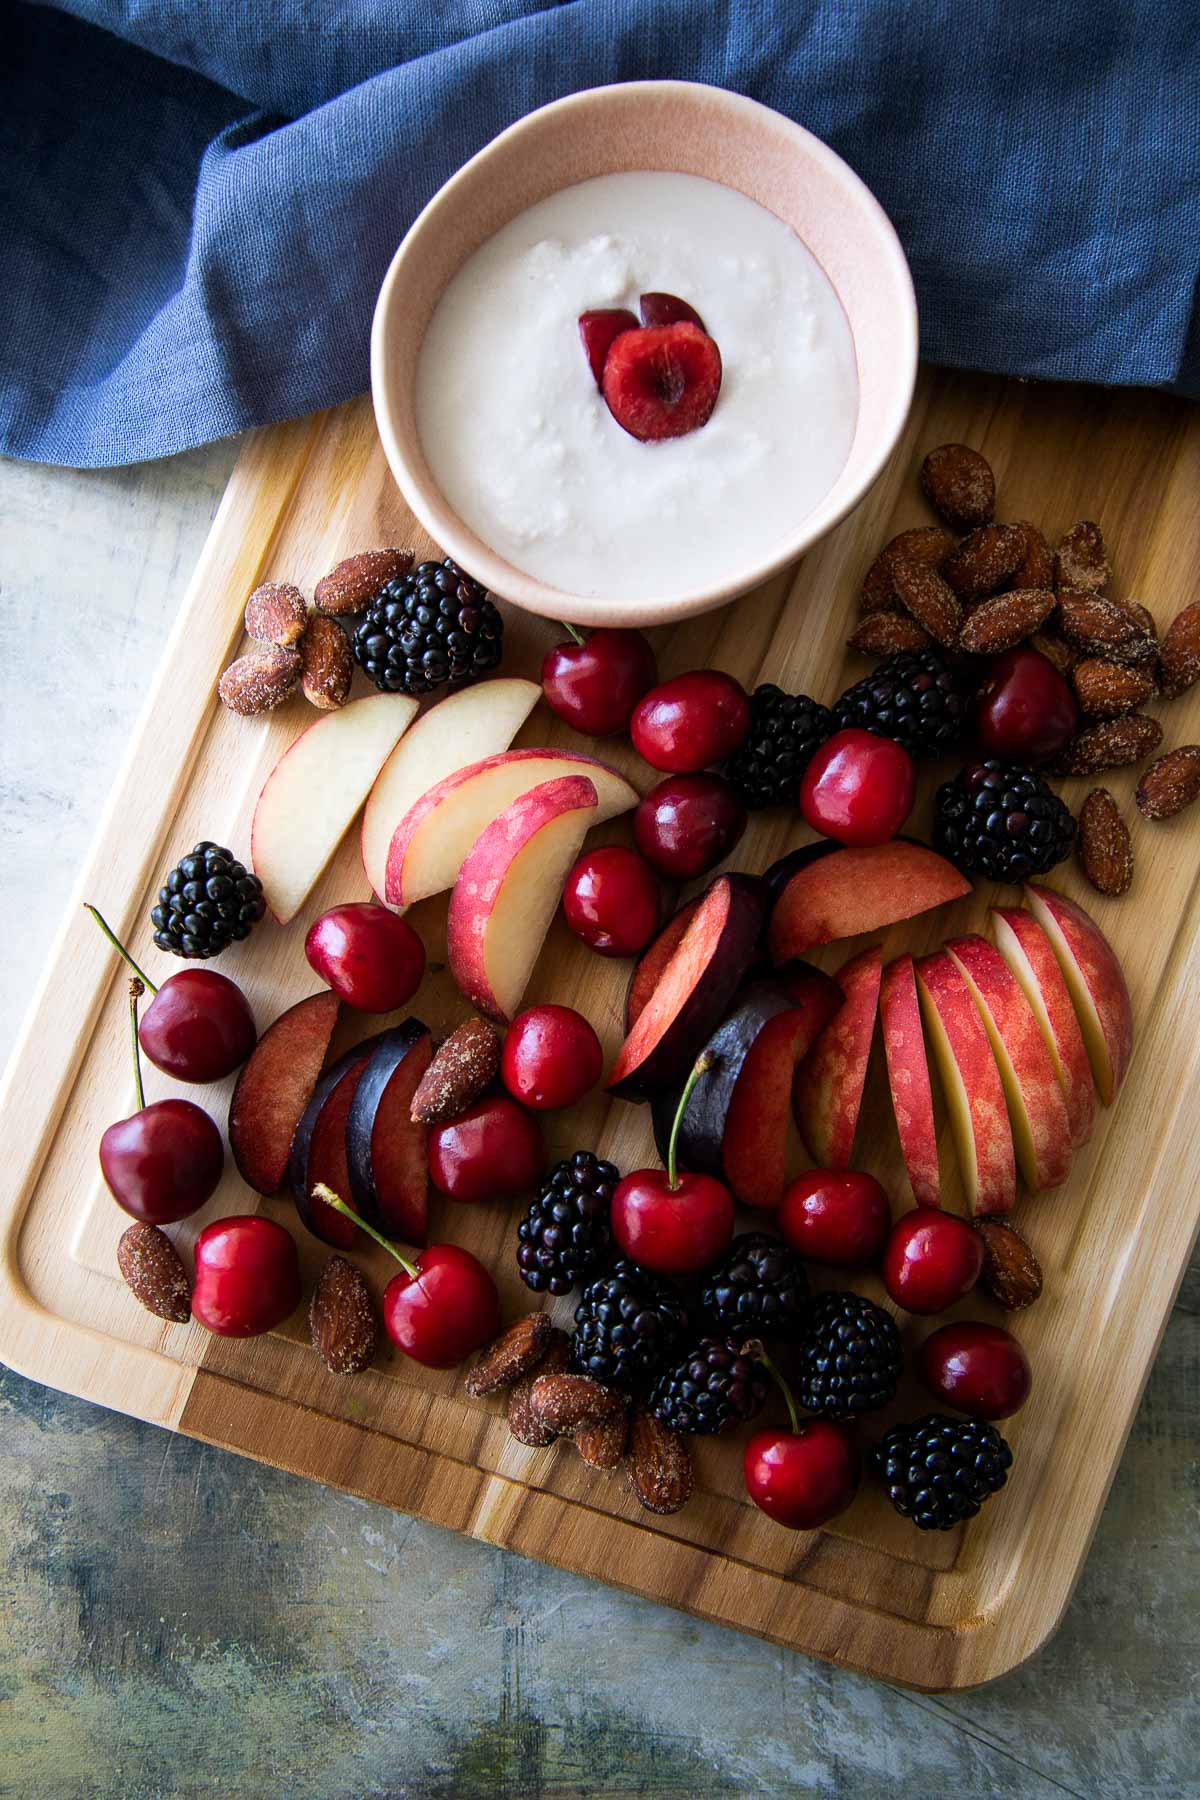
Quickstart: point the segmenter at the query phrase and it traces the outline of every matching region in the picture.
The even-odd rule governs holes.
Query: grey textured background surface
[[[339,1800],[344,1796],[563,1797],[578,1795],[1080,1796],[1199,1795],[1200,1587],[1200,1267],[1194,1265],[1169,1328],[1084,1576],[1058,1636],[1031,1664],[981,1692],[944,1699],[905,1695],[76,1402],[0,1370],[0,1794],[82,1800],[209,1794]],[[141,469],[86,475],[0,464],[0,664],[7,674],[0,716],[0,1030],[11,1041],[233,459],[231,444]]]

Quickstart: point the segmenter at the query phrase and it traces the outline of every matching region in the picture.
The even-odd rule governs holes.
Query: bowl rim
[[[412,222],[393,255],[379,291],[372,320],[370,351],[371,392],[376,426],[393,478],[418,521],[444,550],[500,597],[535,615],[591,627],[663,624],[698,616],[746,593],[781,571],[848,516],[874,485],[898,442],[910,410],[917,375],[919,340],[918,312],[911,271],[895,227],[875,195],[848,163],[812,132],[765,104],[712,84],[680,80],[647,80],[607,84],[579,90],[534,109],[492,138],[441,185]],[[385,344],[399,274],[409,256],[419,251],[421,239],[455,203],[456,196],[498,148],[541,129],[548,115],[597,106],[635,91],[648,97],[687,93],[754,120],[765,115],[847,190],[872,223],[898,291],[896,358],[902,363],[893,399],[856,481],[831,506],[827,495],[773,548],[716,583],[662,600],[619,600],[572,594],[518,569],[460,519],[430,475],[428,481],[414,464],[396,427],[387,393]]]

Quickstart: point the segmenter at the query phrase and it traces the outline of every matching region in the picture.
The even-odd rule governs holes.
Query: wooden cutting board
[[[237,649],[245,594],[267,576],[311,586],[340,556],[377,543],[426,543],[389,478],[366,401],[251,435],[219,512],[0,1095],[4,1158],[0,1190],[0,1354],[13,1368],[51,1385],[559,1565],[881,1677],[932,1690],[980,1684],[1029,1657],[1055,1627],[1077,1577],[1200,1219],[1198,815],[1134,828],[1138,872],[1129,898],[1103,902],[1068,864],[1053,879],[1088,905],[1124,957],[1140,1035],[1127,1088],[1058,1192],[1020,1200],[1016,1216],[1045,1266],[1045,1296],[1014,1324],[1036,1372],[1032,1401],[1006,1428],[1017,1459],[1006,1491],[965,1531],[923,1535],[894,1515],[872,1484],[828,1530],[797,1535],[768,1522],[742,1495],[739,1442],[696,1440],[697,1493],[679,1516],[655,1520],[629,1498],[620,1475],[592,1475],[568,1447],[529,1451],[508,1439],[499,1404],[468,1402],[456,1374],[425,1371],[394,1353],[353,1381],[327,1376],[308,1344],[304,1311],[263,1340],[222,1341],[193,1326],[164,1326],[138,1308],[115,1273],[114,1245],[126,1221],[101,1185],[95,1152],[103,1126],[132,1109],[122,970],[80,908],[90,898],[153,972],[163,969],[146,921],[162,872],[201,836],[246,850],[252,805],[268,768],[312,715],[299,698],[263,721],[238,720],[215,703],[215,677]],[[829,699],[867,668],[843,649],[863,569],[895,530],[929,519],[914,478],[923,451],[951,438],[979,445],[996,469],[1003,517],[1035,519],[1053,539],[1079,516],[1100,519],[1116,562],[1115,592],[1137,595],[1164,624],[1192,599],[1200,560],[1200,412],[1164,397],[1032,386],[926,372],[902,444],[870,497],[796,568],[722,611],[654,635],[664,676],[709,661],[752,685],[764,678]],[[265,922],[220,965],[247,988],[261,1025],[317,985],[302,956],[304,919],[366,891],[353,832],[291,929]],[[529,993],[580,1006],[615,1051],[628,968],[590,955],[556,922]],[[597,1097],[546,1122],[552,1157],[589,1144],[628,1168],[654,1158],[646,1111]],[[507,1317],[529,1306],[511,1256],[519,1208],[436,1203],[432,1227],[480,1253],[497,1272]],[[859,1137],[860,1160],[910,1203],[878,1067]],[[327,1253],[299,1227],[288,1201],[257,1202],[230,1170],[211,1205],[173,1234],[185,1246],[212,1217],[261,1205],[294,1228],[309,1279]],[[982,926],[991,891],[885,934],[885,952],[924,951],[955,932]],[[808,834],[776,811],[755,818],[733,861],[755,871]],[[505,672],[535,675],[554,625],[510,614]],[[466,1014],[448,974],[429,975],[413,1006],[438,1033]],[[1200,739],[1200,690],[1162,711],[1168,744]],[[517,742],[581,745],[541,705]],[[411,913],[436,961],[442,960],[445,896]],[[597,747],[644,788],[649,774],[627,745]],[[930,1403],[908,1385],[893,1416],[914,1417]],[[382,1251],[359,1258],[378,1291],[389,1273]],[[1104,778],[1132,819],[1130,773]],[[197,1098],[224,1120],[229,1083]],[[367,1020],[349,1019],[334,1048],[366,1034]],[[820,956],[830,968],[858,946],[847,943]],[[928,822],[929,772],[914,823]],[[151,1067],[149,1098],[172,1091]],[[998,1319],[985,1300],[957,1310]]]

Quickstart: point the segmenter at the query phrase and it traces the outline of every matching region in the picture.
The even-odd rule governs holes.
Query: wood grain
[[[1070,867],[1055,873],[1110,932],[1128,971],[1141,1038],[1127,1089],[1057,1194],[1021,1199],[1016,1217],[1046,1268],[1046,1296],[1015,1324],[1035,1366],[1035,1395],[1008,1430],[1017,1458],[1008,1489],[966,1532],[928,1537],[899,1521],[871,1487],[830,1530],[791,1535],[742,1502],[736,1444],[698,1444],[696,1497],[678,1517],[647,1522],[618,1477],[592,1474],[566,1449],[526,1450],[507,1439],[499,1402],[469,1403],[453,1375],[422,1371],[390,1351],[353,1383],[327,1376],[308,1346],[301,1313],[270,1338],[233,1344],[144,1315],[115,1277],[114,1244],[125,1221],[99,1185],[94,1146],[104,1125],[131,1108],[119,969],[77,904],[87,896],[156,968],[145,917],[162,870],[201,835],[246,848],[250,812],[264,773],[311,715],[299,700],[263,721],[235,720],[213,702],[215,676],[237,647],[245,592],[268,575],[311,586],[338,557],[375,543],[420,540],[387,474],[365,402],[251,438],[187,596],[133,746],[4,1083],[0,1353],[37,1379],[740,1628],[918,1688],[963,1687],[994,1677],[1034,1652],[1060,1617],[1085,1552],[1200,1217],[1200,1150],[1192,1100],[1198,1055],[1196,825],[1133,823],[1138,875],[1127,900],[1101,901]],[[1037,520],[1053,539],[1079,516],[1100,519],[1115,560],[1115,592],[1136,595],[1165,623],[1189,600],[1200,555],[1200,426],[1193,411],[1163,398],[1041,388],[926,373],[902,446],[864,505],[790,573],[729,608],[655,637],[664,674],[709,660],[747,682],[768,678],[828,699],[866,668],[843,650],[860,574],[893,531],[929,519],[914,478],[921,454],[950,437],[978,444],[995,466],[1003,516]],[[619,1041],[626,968],[589,955],[556,923],[529,994],[569,1000],[594,1020],[610,1056]],[[299,920],[286,933],[266,923],[221,966],[247,986],[261,1024],[313,986]],[[546,1125],[551,1156],[591,1143],[628,1168],[653,1156],[645,1113],[598,1096]],[[514,1274],[510,1243],[519,1210],[440,1204],[432,1224],[493,1263],[509,1314],[527,1299]],[[873,1071],[859,1157],[909,1203],[879,1070]],[[922,950],[983,921],[990,891],[884,937],[885,950]],[[756,869],[807,834],[786,816],[758,816],[733,860]],[[366,893],[352,833],[302,915]],[[554,626],[512,613],[506,671],[533,674]],[[427,978],[415,1007],[437,1032],[465,1012],[445,973]],[[174,1233],[186,1245],[209,1218],[257,1204],[230,1171],[209,1208]],[[1200,738],[1200,697],[1161,708],[1168,744]],[[444,896],[412,912],[436,963],[444,946]],[[517,742],[580,743],[539,707]],[[650,778],[627,745],[600,749],[644,788]],[[325,1251],[297,1228],[306,1276],[319,1270]],[[1132,774],[1105,777],[1132,822]],[[387,1279],[382,1252],[359,1258],[377,1289]],[[223,1117],[229,1083],[196,1097]],[[909,1385],[895,1416],[926,1409]],[[857,947],[848,943],[820,956],[831,967]],[[363,1032],[345,1021],[334,1050]],[[170,1088],[149,1070],[150,1098]],[[294,1224],[285,1201],[265,1207]]]

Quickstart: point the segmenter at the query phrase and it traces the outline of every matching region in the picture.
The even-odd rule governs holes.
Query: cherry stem
[[[97,908],[89,903],[84,903],[84,908],[92,917],[110,943],[133,970],[146,989],[153,995],[157,994],[158,988],[148,977],[115,935]]]
[[[677,1166],[677,1144],[683,1117],[697,1083],[712,1068],[715,1058],[706,1050],[696,1061],[684,1085],[673,1120],[668,1144],[667,1169],[669,1187],[673,1192],[679,1185]]]
[[[743,1346],[744,1353],[750,1355],[766,1369],[782,1393],[787,1405],[792,1433],[797,1434],[801,1428],[794,1399],[789,1384],[767,1353],[762,1343],[755,1339]]]
[[[324,1183],[318,1182],[313,1187],[312,1194],[333,1210],[348,1218],[393,1256],[412,1279],[417,1280],[419,1272],[416,1267],[404,1257],[395,1245],[367,1222],[339,1196]]]
[[[140,1062],[140,1047],[138,1033],[138,1001],[145,990],[140,976],[129,980],[130,1015],[135,1086],[139,1111],[144,1109],[146,1104]]]
[[[580,632],[571,623],[564,621],[559,621],[563,628],[570,636],[576,644],[582,647],[587,641]]]

